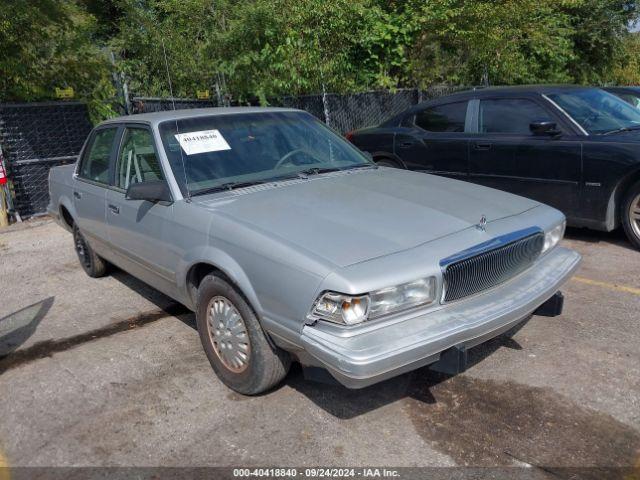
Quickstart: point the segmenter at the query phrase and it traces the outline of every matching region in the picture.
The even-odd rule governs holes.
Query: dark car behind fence
[[[51,167],[74,162],[91,128],[86,105],[79,102],[45,102],[41,103],[0,104],[0,143],[15,190],[15,208],[22,218],[44,213],[49,200],[48,183],[48,172]],[[407,89],[392,91],[378,91],[353,94],[326,94],[295,96],[286,96],[269,100],[269,105],[301,109],[307,111],[340,133],[375,125],[421,101],[451,93],[462,88],[443,86],[427,90]],[[167,110],[176,109],[211,107],[217,105],[216,100],[174,99],[131,96],[129,104],[132,114]]]

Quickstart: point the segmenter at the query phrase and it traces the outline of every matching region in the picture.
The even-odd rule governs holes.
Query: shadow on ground
[[[111,278],[113,278],[157,306],[161,310],[165,311],[168,309],[172,311],[178,312],[175,316],[181,321],[192,328],[196,329],[195,315],[188,309],[157,290],[127,273],[112,266]]]
[[[322,383],[311,381],[305,378],[301,367],[296,363],[285,381],[288,385],[307,397],[317,405],[331,415],[341,419],[351,419],[365,414],[411,395],[412,390],[409,386],[416,382],[423,383],[432,387],[452,377],[432,371],[427,366],[417,370],[362,389],[352,390],[346,388],[336,382],[328,383]],[[512,337],[526,322],[495,338],[469,350],[468,359],[468,369],[483,360],[501,347],[521,350],[522,348]],[[420,392],[419,401],[429,404],[435,403],[435,398],[429,394],[429,389]]]
[[[619,228],[611,232],[607,232],[592,230],[584,228],[567,227],[565,238],[572,240],[576,240],[596,244],[602,242],[609,243],[633,251],[637,251],[629,241],[626,236],[623,229]]]
[[[158,308],[150,311],[139,313],[130,317],[119,319],[115,318],[112,323],[103,327],[60,339],[52,339],[41,341],[23,349],[18,349],[33,333],[52,305],[54,299],[51,297],[12,314],[0,320],[0,374],[17,367],[33,361],[51,356],[56,353],[62,352],[83,344],[114,335],[121,332],[139,328],[162,319],[173,316],[192,328],[196,329],[194,315],[187,308],[130,275],[114,268],[111,276],[155,304]]]
[[[49,311],[54,302],[54,297],[49,297],[45,299],[28,306],[6,316],[0,319],[0,358],[7,356],[27,341],[33,334],[42,320]]]

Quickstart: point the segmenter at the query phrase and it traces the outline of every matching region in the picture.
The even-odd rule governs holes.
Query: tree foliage
[[[115,92],[112,81],[113,72],[123,73],[133,93],[150,96],[168,96],[170,77],[175,96],[194,97],[196,90],[212,90],[217,81],[236,99],[267,98],[278,95],[316,93],[325,89],[336,93],[380,88],[423,87],[438,83],[459,84],[504,84],[560,82],[593,84],[640,81],[640,39],[628,31],[628,25],[639,18],[635,0],[355,0],[20,0],[0,0],[0,75],[0,100],[36,100],[50,98],[56,86],[72,86],[80,96],[91,101],[97,116],[110,115]]]
[[[110,100],[116,94],[110,81],[110,66],[106,54],[94,40],[94,34],[98,26],[95,18],[87,14],[82,6],[76,3],[51,0],[23,0],[18,2],[3,0],[0,5],[0,91],[0,101],[26,101],[52,98],[55,94],[55,88],[73,87],[78,97],[88,100],[92,109],[99,117],[114,113],[106,99]]]

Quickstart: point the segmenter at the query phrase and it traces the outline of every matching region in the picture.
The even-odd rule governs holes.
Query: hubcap
[[[216,296],[210,300],[207,310],[207,325],[209,334],[215,353],[226,368],[235,373],[241,373],[248,367],[250,354],[249,338],[245,324],[240,314],[233,304],[226,297]]]
[[[630,224],[636,236],[640,239],[640,194],[638,194],[632,201],[630,205],[629,212],[629,216]]]
[[[90,268],[91,264],[90,256],[88,250],[87,246],[81,234],[77,233],[75,236],[75,245],[76,251],[80,261],[85,268]]]

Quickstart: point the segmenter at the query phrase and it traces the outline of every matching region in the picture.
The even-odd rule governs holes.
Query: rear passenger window
[[[465,101],[431,107],[421,111],[416,114],[415,125],[427,131],[434,132],[464,132],[467,104]]]
[[[116,166],[116,176],[115,183],[116,187],[126,190],[131,184],[163,180],[164,178],[155,150],[153,138],[149,130],[142,128],[127,128],[124,133]]]
[[[83,157],[78,174],[79,177],[96,182],[107,184],[109,180],[109,161],[114,139],[116,134],[117,128],[105,128],[97,131],[94,136]]]
[[[531,100],[521,99],[496,99],[494,100],[481,100],[479,112],[479,127],[481,133],[500,133],[521,134],[528,135],[533,133],[530,130],[530,124],[539,121],[552,121],[549,114],[540,106]]]

